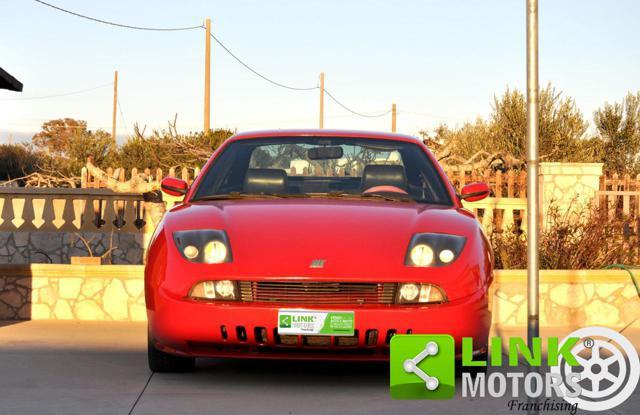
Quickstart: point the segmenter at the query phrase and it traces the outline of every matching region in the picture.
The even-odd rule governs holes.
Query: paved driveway
[[[508,399],[463,399],[459,397],[451,401],[392,401],[388,395],[388,364],[305,362],[250,361],[206,359],[199,362],[196,372],[184,374],[156,374],[151,377],[146,364],[146,326],[138,323],[106,323],[31,321],[18,323],[0,323],[0,414],[129,414],[135,402],[134,414],[384,414],[395,413],[399,415],[419,414],[470,413],[474,414],[525,413],[507,410]],[[612,413],[636,413],[640,403],[640,393],[634,396]],[[640,335],[634,330],[636,345]]]

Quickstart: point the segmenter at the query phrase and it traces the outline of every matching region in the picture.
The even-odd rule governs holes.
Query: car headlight
[[[443,290],[439,287],[433,284],[405,283],[401,283],[398,287],[396,299],[396,303],[403,304],[415,304],[422,303],[426,304],[431,303],[441,303],[446,301],[446,296]]]
[[[453,262],[461,253],[466,241],[466,237],[446,234],[424,233],[414,235],[410,243],[405,259],[405,265],[417,267],[435,267],[448,265]]]
[[[187,231],[177,231],[173,233],[174,242],[177,248],[183,257],[191,262],[198,263],[217,264],[227,262],[231,262],[232,259],[227,236],[225,232],[221,230],[189,230]]]
[[[221,280],[219,281],[201,281],[194,285],[190,291],[189,296],[194,299],[205,300],[236,300],[238,291],[235,281],[225,280]]]

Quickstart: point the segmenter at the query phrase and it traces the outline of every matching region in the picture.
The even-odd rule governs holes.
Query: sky
[[[113,0],[107,1],[47,0],[54,5],[98,18],[138,26],[177,27],[198,25],[210,16],[213,34],[250,66],[277,82],[300,87],[317,86],[319,72],[325,72],[325,87],[347,106],[361,113],[382,113],[397,103],[399,132],[410,134],[433,129],[442,123],[454,126],[489,115],[494,95],[503,93],[507,87],[523,90],[526,84],[525,0],[316,1],[206,1]],[[0,66],[24,83],[23,93],[0,90],[0,143],[29,139],[45,120],[67,117],[86,120],[90,129],[111,129],[114,69],[119,71],[118,137],[121,142],[133,129],[134,122],[150,130],[164,128],[176,115],[179,133],[203,129],[204,65],[205,30],[174,32],[143,32],[108,26],[64,14],[30,0],[0,0]],[[550,82],[566,96],[573,97],[587,120],[591,121],[593,111],[605,102],[620,101],[628,91],[640,91],[640,54],[638,50],[640,2],[631,0],[540,0],[540,86]],[[212,41],[212,127],[242,130],[318,127],[319,91],[293,91],[276,87],[252,74]],[[378,118],[357,117],[325,98],[325,128],[391,130],[391,114]],[[83,93],[47,99],[24,99],[88,90]]]

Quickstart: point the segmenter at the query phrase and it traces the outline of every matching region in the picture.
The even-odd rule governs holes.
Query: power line
[[[120,99],[118,97],[117,102],[117,104],[119,112],[123,122],[123,125],[125,129],[125,134],[128,134],[129,129],[125,118],[123,112],[122,107],[120,103]]]
[[[68,10],[48,3],[41,0],[34,0],[37,2],[44,5],[65,13],[78,17],[100,23],[129,29],[153,31],[181,31],[205,28],[201,25],[185,27],[169,28],[148,27],[128,25],[105,20],[92,17]],[[214,35],[212,33],[211,36],[217,44],[221,46],[226,52],[247,69],[261,78],[274,85],[291,90],[305,91],[319,88],[316,86],[304,88],[286,85],[273,80],[255,70],[236,55],[223,43]]]
[[[336,98],[325,88],[324,91],[326,95],[330,98],[337,104],[344,109],[350,112],[355,115],[362,117],[371,118],[378,118],[386,115],[390,113],[391,109],[388,110],[378,114],[367,114],[358,112],[354,110],[353,110],[345,105]]]
[[[109,82],[111,83],[104,84],[90,88],[71,92],[51,95],[43,96],[29,97],[7,98],[0,99],[0,101],[17,101],[30,100],[47,99],[52,98],[63,97],[73,95],[84,93],[103,88],[113,85],[113,82]]]
[[[35,0],[36,2],[62,12],[78,17],[104,24],[130,29],[152,31],[183,31],[204,28],[203,25],[185,27],[165,28],[136,26],[123,24],[96,18],[85,15],[62,8],[48,3],[41,0]],[[246,63],[235,54],[211,32],[212,39],[230,55],[234,59],[252,73],[264,80],[276,86],[290,90],[301,91],[306,91],[315,90],[319,88],[318,86],[306,87],[297,87],[284,84],[276,81],[259,72]],[[357,116],[368,118],[378,118],[389,114],[392,110],[388,110],[378,114],[367,114],[356,111],[348,107],[332,95],[326,88],[324,91],[328,97],[345,110]]]
[[[92,17],[68,10],[40,0],[34,0],[41,4],[57,10],[71,15],[89,20],[100,23],[124,28],[136,30],[151,31],[183,31],[197,29],[204,27],[202,25],[183,27],[164,28],[154,27],[150,27],[136,26],[118,23],[100,19]]]
[[[301,91],[306,91],[318,89],[318,85],[311,87],[295,87],[283,84],[275,81],[269,78],[255,70],[243,61],[236,55],[215,36],[211,32],[211,36],[217,44],[223,48],[226,52],[247,69],[256,75],[270,83],[277,86],[288,89],[292,90]]]

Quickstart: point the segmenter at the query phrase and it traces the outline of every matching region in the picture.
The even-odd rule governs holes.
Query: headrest
[[[407,188],[406,181],[406,177],[404,171],[404,167],[400,165],[366,165],[363,172],[361,189],[364,191],[373,187],[380,186],[395,186],[404,190]]]
[[[257,168],[255,169],[248,169],[244,181],[243,191],[247,193],[285,193],[287,188],[287,175],[285,171],[281,169],[265,169]]]

